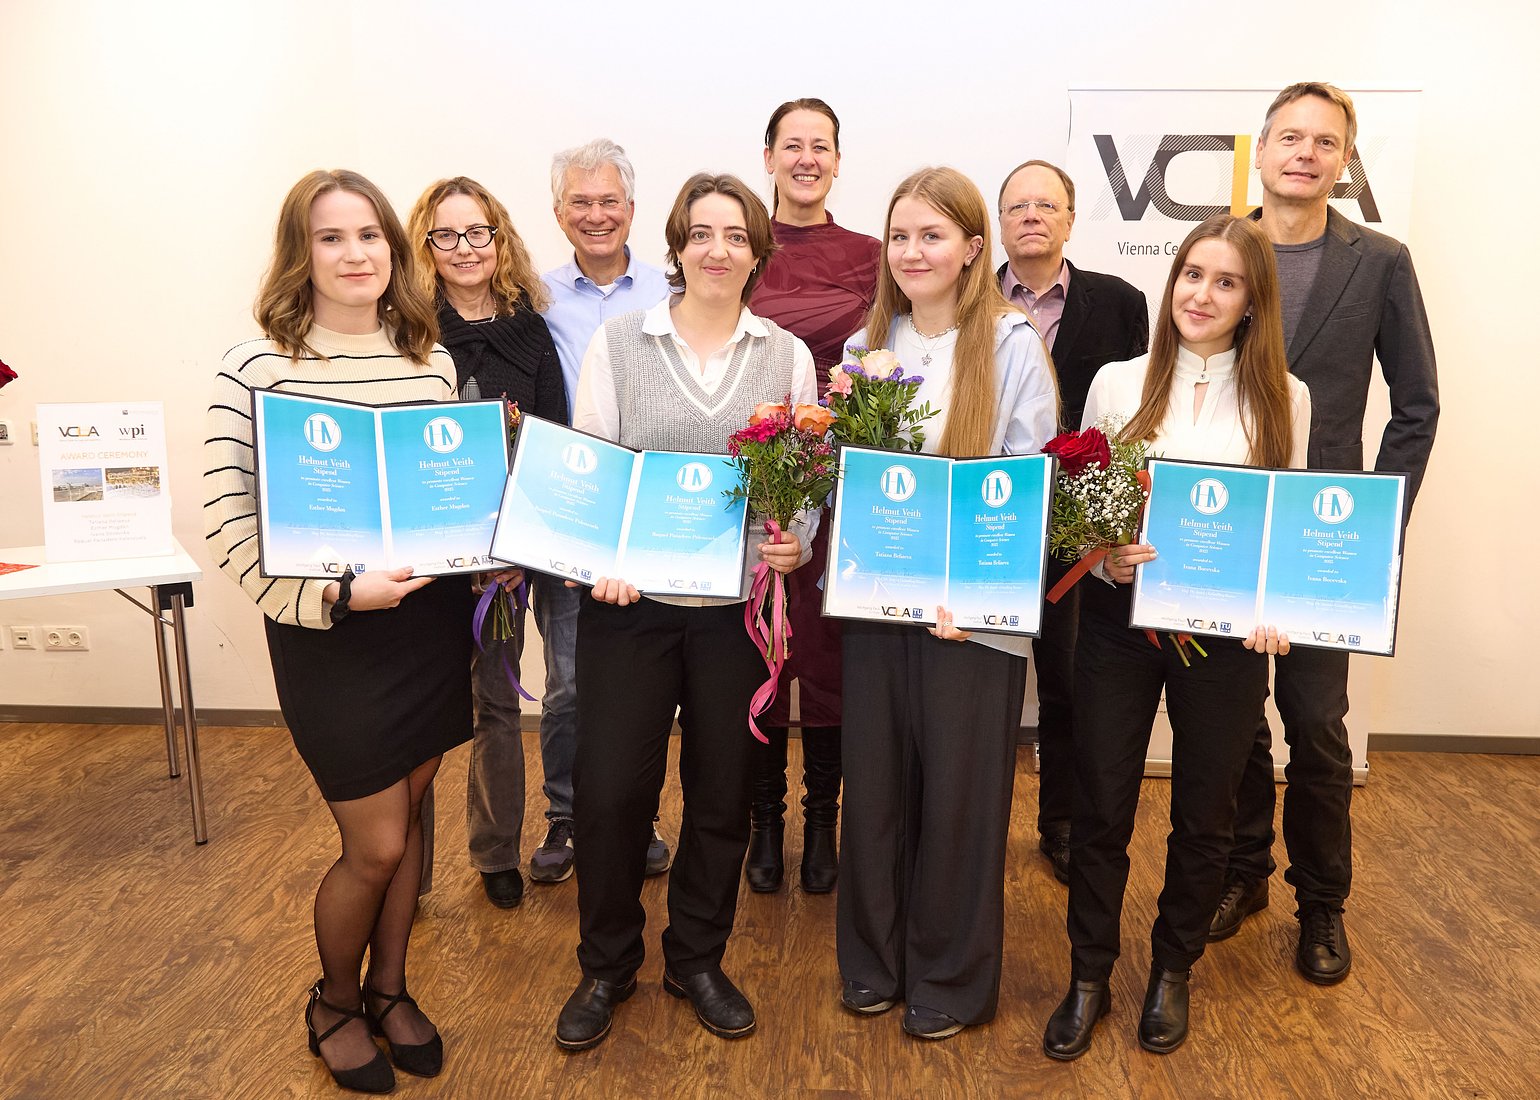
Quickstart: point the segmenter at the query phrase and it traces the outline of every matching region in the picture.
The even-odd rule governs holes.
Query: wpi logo
[[[564,466],[574,473],[582,475],[593,472],[597,465],[597,457],[593,449],[586,444],[579,442],[574,442],[565,446],[561,453],[561,460]]]
[[[1354,511],[1354,502],[1352,494],[1345,487],[1333,485],[1321,489],[1315,496],[1312,503],[1313,512],[1318,519],[1326,523],[1338,523],[1346,521]]]
[[[917,488],[917,480],[911,468],[900,465],[893,465],[884,470],[880,479],[880,488],[885,497],[895,502],[902,502],[910,498]]]
[[[680,489],[686,492],[695,493],[703,492],[708,489],[713,480],[713,475],[708,466],[700,462],[689,462],[682,466],[676,474],[676,482]]]
[[[982,487],[982,497],[985,504],[991,508],[999,508],[1004,506],[1010,498],[1012,493],[1012,479],[1004,470],[994,470],[985,476]]]
[[[1171,220],[1197,222],[1225,212],[1241,218],[1254,210],[1247,197],[1252,145],[1250,134],[1196,134],[1124,135],[1122,152],[1116,147],[1113,135],[1099,134],[1092,136],[1119,212],[1124,221],[1141,221],[1151,204],[1157,212]],[[1230,191],[1230,206],[1182,203],[1170,196],[1167,181],[1171,163],[1181,154],[1198,153],[1232,153],[1232,163],[1214,171],[1214,195]],[[1335,183],[1331,198],[1358,201],[1362,222],[1382,222],[1363,164],[1355,147],[1346,168],[1348,180]],[[1151,141],[1157,143],[1140,185],[1135,190],[1123,161],[1123,154],[1138,155],[1148,150]]]
[[[1192,488],[1189,497],[1191,505],[1201,514],[1212,515],[1219,513],[1228,505],[1228,489],[1222,482],[1211,478],[1200,479]]]
[[[450,453],[458,449],[463,440],[463,429],[459,423],[452,418],[441,416],[433,419],[424,427],[423,436],[425,444],[435,453]]]
[[[330,415],[323,413],[316,413],[308,416],[304,424],[304,435],[306,440],[313,449],[324,452],[334,451],[342,441],[342,433],[339,425]]]

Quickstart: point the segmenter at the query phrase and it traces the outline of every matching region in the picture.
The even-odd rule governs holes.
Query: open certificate
[[[1294,644],[1385,655],[1393,654],[1399,588],[1406,475],[1306,470],[1274,470],[1151,459],[1151,491],[1141,540],[1156,546],[1160,556],[1140,567],[1134,581],[1131,626],[1242,638],[1258,624],[1276,626]]]
[[[507,469],[506,413],[501,401],[435,403],[378,407],[267,390],[253,390],[260,567],[264,576],[327,577],[354,570],[411,566],[418,576],[484,571]]]
[[[729,501],[723,493],[739,484],[736,468],[726,455],[690,452],[638,451],[526,414],[521,423],[491,551],[495,559],[592,585],[599,577],[622,578],[645,594],[742,599],[747,510],[746,501]]]
[[[831,519],[830,558],[826,572],[823,613],[835,617],[934,624],[938,605],[947,607],[959,629],[1036,636],[1041,626],[1044,568],[1054,460],[1046,455],[1002,456],[964,460],[843,445],[840,450],[840,478]]]

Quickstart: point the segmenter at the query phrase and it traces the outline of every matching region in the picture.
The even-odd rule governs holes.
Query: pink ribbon
[[[784,577],[764,562],[759,562],[753,572],[749,599],[745,609],[745,627],[765,660],[769,676],[752,697],[749,712],[749,727],[754,737],[763,743],[769,744],[769,738],[758,728],[755,718],[766,710],[776,696],[780,676],[790,652],[789,646],[792,630],[787,613]],[[782,542],[782,529],[773,519],[764,521],[764,529],[774,543]],[[765,611],[767,602],[770,606],[770,622],[766,622]]]
[[[473,615],[472,632],[478,651],[484,654],[483,630],[485,621],[502,586],[494,582],[486,588],[481,595]],[[514,670],[507,660],[506,649],[501,649],[499,655],[503,668],[510,684],[521,697],[530,702],[537,701],[522,686]],[[515,611],[527,608],[527,584],[522,579],[511,597]]]

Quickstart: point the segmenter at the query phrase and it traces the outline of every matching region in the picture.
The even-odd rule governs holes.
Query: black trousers
[[[719,967],[734,922],[738,885],[749,832],[750,750],[755,743],[747,723],[750,696],[766,676],[765,666],[743,625],[743,604],[684,608],[647,599],[623,608],[584,598],[579,614],[576,659],[578,739],[574,770],[575,851],[580,933],[578,960],[585,976],[616,982],[629,978],[642,964],[645,915],[640,899],[651,828],[665,774],[669,733],[677,704],[681,729],[679,776],[683,795],[683,817],[668,886],[669,925],[661,937],[666,966],[682,978]]]
[[[1074,780],[1074,656],[1078,631],[1080,588],[1097,581],[1093,576],[1074,585],[1057,604],[1044,602],[1040,637],[1032,642],[1032,651],[1037,679],[1038,711],[1039,803],[1037,825],[1040,836],[1070,829]],[[1045,579],[1047,587],[1053,587],[1067,572],[1070,565],[1050,556]]]
[[[844,631],[844,738],[845,810],[842,826],[837,921],[838,962],[842,977],[976,1025],[992,1018],[997,1006],[1003,943],[1004,867],[1026,660],[973,642],[940,641],[920,627],[849,622]]]
[[[1340,909],[1351,889],[1351,837],[1352,755],[1344,719],[1348,709],[1348,653],[1300,647],[1274,663],[1274,691],[1291,757],[1284,771],[1287,783],[1283,811],[1283,830],[1290,866],[1284,877],[1294,888],[1299,905],[1322,903]],[[1276,794],[1273,768],[1271,731],[1264,714],[1258,725],[1238,798],[1234,848],[1229,861],[1230,873],[1255,878],[1267,877],[1276,866],[1271,855]]]
[[[1170,637],[1161,635],[1158,649],[1142,631],[1128,628],[1129,588],[1112,588],[1094,577],[1084,585],[1076,666],[1076,784],[1071,839],[1068,927],[1075,979],[1107,980],[1120,951],[1120,917],[1129,869],[1128,853],[1152,724],[1163,687],[1173,732],[1170,824],[1164,882],[1152,935],[1152,961],[1165,969],[1186,970],[1204,953],[1207,931],[1223,887],[1225,863],[1231,847],[1235,796],[1251,745],[1256,713],[1266,697],[1267,659],[1228,639],[1202,637],[1207,658],[1191,653],[1191,666],[1185,668]]]

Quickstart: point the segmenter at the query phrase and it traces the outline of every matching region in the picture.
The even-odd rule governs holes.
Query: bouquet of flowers
[[[831,430],[836,441],[894,450],[920,451],[924,441],[923,422],[936,414],[928,402],[915,407],[914,402],[922,376],[904,376],[902,365],[891,351],[852,345],[845,349],[854,362],[840,364],[832,373],[822,402],[836,416]]]
[[[789,396],[784,403],[761,403],[754,411],[747,426],[729,437],[728,452],[740,473],[740,485],[723,492],[732,500],[746,500],[751,512],[764,518],[764,530],[775,543],[798,511],[820,509],[835,485],[834,450],[826,438],[834,415],[821,405],[793,404]],[[791,627],[786,615],[786,590],[783,576],[762,561],[755,568],[745,615],[745,627],[765,658],[770,679],[755,692],[749,714],[750,731],[761,741],[768,742],[754,720],[773,700],[782,667],[790,654]]]
[[[1057,456],[1060,466],[1054,492],[1049,540],[1050,552],[1062,560],[1076,563],[1063,579],[1045,597],[1055,604],[1114,547],[1127,544],[1134,539],[1149,492],[1149,474],[1143,467],[1147,449],[1143,441],[1123,441],[1118,437],[1125,421],[1120,417],[1104,416],[1090,429],[1059,434],[1044,447],[1044,452]],[[1189,643],[1202,657],[1208,655],[1190,634],[1170,634],[1184,665],[1190,664],[1185,648]],[[1161,644],[1153,629],[1145,634],[1158,649]]]
[[[512,594],[501,583],[491,582],[489,577],[481,576],[482,591],[473,615],[472,632],[478,651],[485,654],[484,634],[487,621],[491,620],[492,641],[505,642],[515,638],[515,613],[528,605],[526,582],[522,578]],[[507,400],[505,394],[506,426],[509,451],[515,443],[522,416],[516,401]],[[505,651],[500,651],[503,666],[510,683],[519,695],[531,702],[536,701],[522,686],[515,670],[509,663]]]

